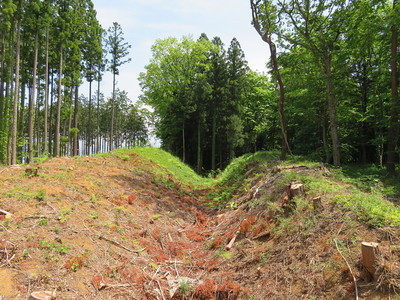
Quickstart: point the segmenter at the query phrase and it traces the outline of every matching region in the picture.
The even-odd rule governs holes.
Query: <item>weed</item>
[[[96,203],[98,199],[98,197],[94,194],[92,193],[90,196],[90,202],[92,203]]]
[[[233,256],[234,255],[230,252],[223,249],[219,249],[221,250],[217,250],[215,254],[217,255],[215,256],[221,257],[227,259],[231,259]]]
[[[164,215],[160,214],[155,214],[157,215],[153,215],[152,218],[154,220],[156,220],[162,217]]]
[[[42,226],[47,226],[48,224],[48,222],[46,218],[42,218],[39,222],[39,224],[37,225]]]
[[[69,248],[61,243],[55,242],[49,242],[45,240],[42,240],[40,243],[40,247],[44,249],[46,249],[45,256],[46,259],[50,259],[54,258],[57,260],[59,260],[60,259],[55,256],[57,255],[62,255],[66,254],[69,250]]]
[[[181,295],[185,295],[189,294],[191,287],[188,281],[184,280],[182,282],[181,280],[179,287],[179,291]]]
[[[65,223],[70,217],[71,213],[73,209],[73,207],[71,208],[61,208],[61,212],[58,216],[58,220],[62,223]]]
[[[94,213],[89,216],[93,219],[97,219],[99,217],[99,213]]]
[[[40,189],[37,193],[35,197],[35,199],[36,199],[40,202],[44,202],[46,199],[46,191],[44,189]]]

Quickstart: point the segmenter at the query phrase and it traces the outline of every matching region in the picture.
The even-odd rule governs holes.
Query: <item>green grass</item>
[[[210,186],[213,182],[213,180],[207,177],[203,177],[199,175],[192,169],[188,165],[184,164],[181,160],[165,151],[157,148],[135,148],[131,149],[122,149],[113,151],[113,154],[125,160],[131,153],[137,154],[158,165],[153,168],[153,171],[158,175],[165,176],[172,175],[174,178],[176,180],[182,184],[194,188],[202,188]]]
[[[375,227],[383,227],[388,226],[393,227],[400,226],[400,208],[384,198],[389,197],[400,197],[400,185],[397,180],[386,177],[385,170],[375,166],[348,165],[338,169],[332,169],[329,176],[317,176],[306,173],[290,172],[281,172],[282,176],[276,184],[283,186],[293,181],[304,182],[309,197],[321,196],[327,201],[338,206],[342,209],[351,210],[364,222]],[[234,201],[235,193],[243,192],[250,187],[245,185],[252,177],[263,176],[270,172],[271,167],[278,163],[279,152],[258,152],[254,154],[247,154],[233,160],[229,166],[214,179],[209,177],[202,177],[197,174],[188,166],[172,155],[160,149],[152,148],[136,148],[132,149],[120,149],[110,153],[124,160],[129,160],[130,154],[134,153],[155,164],[147,167],[157,176],[161,182],[168,183],[163,178],[172,175],[175,181],[192,188],[212,188],[211,195],[214,199],[214,206],[220,208],[225,207]],[[309,161],[297,156],[279,163],[285,165],[299,165],[317,169],[319,162]],[[102,154],[106,156],[111,154]]]

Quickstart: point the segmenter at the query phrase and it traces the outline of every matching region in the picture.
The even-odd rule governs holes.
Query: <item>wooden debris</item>
[[[361,247],[362,258],[361,260],[362,264],[364,267],[372,277],[376,280],[376,268],[377,262],[379,255],[379,245],[378,243],[370,242],[362,242]]]
[[[237,231],[233,238],[232,238],[225,248],[229,251],[233,246],[233,244],[234,244],[237,237],[240,233],[241,232]]]
[[[145,249],[141,250],[135,250],[128,248],[124,246],[118,242],[107,238],[101,235],[99,237],[100,240],[104,240],[109,242],[114,245],[119,247],[130,252],[137,253],[139,253],[143,251]]]
[[[0,221],[5,220],[11,219],[12,218],[12,214],[11,213],[4,210],[0,210]]]
[[[51,300],[55,299],[53,292],[49,291],[39,291],[37,292],[32,292],[30,295],[30,299],[35,300]]]
[[[101,289],[106,287],[107,285],[107,284],[104,277],[100,275],[98,275],[92,278],[92,283],[94,287],[98,290],[102,290]]]

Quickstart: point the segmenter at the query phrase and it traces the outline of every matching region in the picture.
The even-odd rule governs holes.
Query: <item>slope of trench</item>
[[[280,175],[267,173],[254,178],[250,183],[253,188],[238,197],[236,210],[216,211],[205,205],[207,191],[195,191],[181,187],[171,176],[156,177],[151,173],[152,163],[133,154],[128,160],[99,158],[70,159],[66,158],[53,159],[41,165],[36,176],[31,176],[23,169],[6,168],[0,173],[2,184],[0,209],[13,213],[12,220],[0,221],[2,231],[0,259],[0,295],[10,299],[26,299],[32,292],[49,291],[54,299],[308,299],[350,299],[355,296],[353,278],[333,242],[345,244],[348,250],[346,254],[356,273],[359,239],[379,242],[390,249],[390,243],[398,243],[398,233],[388,236],[386,232],[371,231],[360,223],[354,223],[350,212],[343,213],[325,203],[323,212],[304,211],[303,217],[295,219],[288,218],[287,232],[277,232],[275,228],[278,222],[282,222],[282,209],[287,197],[285,189],[276,189],[275,184]],[[389,295],[374,291],[377,284],[363,281],[361,268],[357,275],[360,279],[359,297],[384,299]],[[253,205],[264,197],[274,199],[274,205]]]

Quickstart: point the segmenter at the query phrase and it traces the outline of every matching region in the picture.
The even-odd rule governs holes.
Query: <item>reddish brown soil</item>
[[[0,170],[0,208],[13,214],[11,220],[0,220],[0,295],[10,299],[26,299],[33,291],[52,291],[55,299],[300,299],[353,299],[355,295],[353,277],[335,245],[339,243],[358,281],[359,289],[358,294],[361,299],[386,299],[395,295],[393,291],[375,290],[377,283],[369,282],[358,266],[360,241],[379,242],[384,253],[390,256],[389,262],[398,257],[399,231],[372,230],[358,222],[350,212],[343,212],[325,202],[323,211],[305,210],[300,218],[285,218],[282,206],[285,200],[285,189],[275,188],[273,184],[279,174],[265,174],[252,180],[252,186],[259,188],[257,194],[253,189],[239,195],[236,210],[216,211],[207,206],[207,192],[190,190],[181,186],[170,176],[160,179],[150,172],[151,163],[135,155],[126,160],[116,158],[55,158],[38,166],[38,176],[27,176],[26,167],[8,167]],[[253,205],[256,201],[270,196],[276,205]],[[287,232],[278,232],[276,224],[287,220]],[[234,238],[231,249],[225,249]]]

